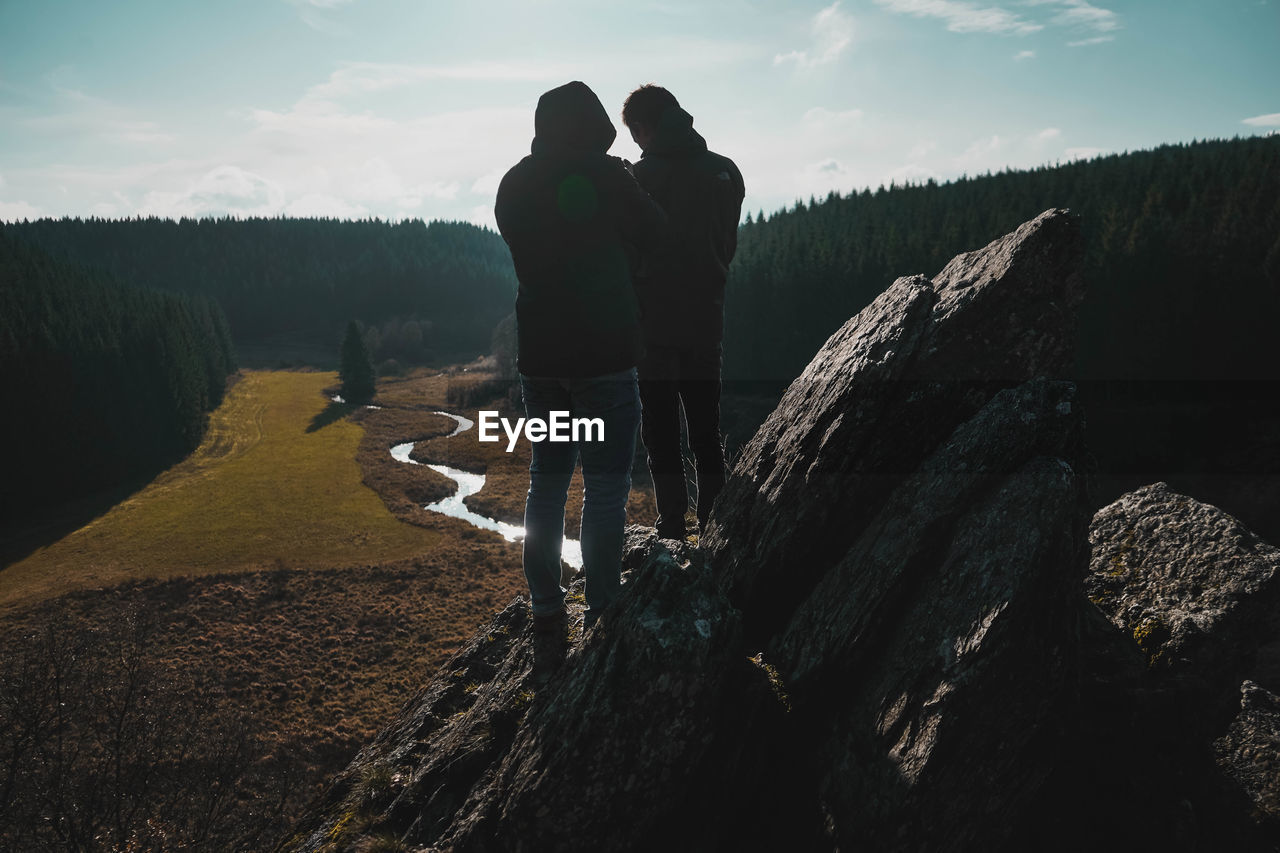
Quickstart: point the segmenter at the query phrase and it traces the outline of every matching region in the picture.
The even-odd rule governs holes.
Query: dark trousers
[[[657,533],[665,538],[684,538],[684,519],[689,504],[681,446],[681,407],[688,431],[688,443],[694,457],[697,482],[696,512],[700,527],[705,523],[725,480],[725,468],[719,421],[719,404],[721,389],[721,347],[716,346],[688,348],[649,346],[638,372],[642,414],[641,436],[647,453],[648,465],[654,484],[658,512]]]

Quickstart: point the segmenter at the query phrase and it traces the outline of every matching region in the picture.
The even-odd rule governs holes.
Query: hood
[[[702,153],[707,150],[705,139],[692,128],[693,117],[680,107],[668,107],[661,115],[653,139],[645,150],[643,155],[672,156],[690,156]]]
[[[616,136],[616,130],[596,94],[585,83],[574,81],[544,93],[540,98],[535,113],[535,136],[532,146],[533,153],[546,153],[558,151],[579,151],[603,153],[611,146]]]

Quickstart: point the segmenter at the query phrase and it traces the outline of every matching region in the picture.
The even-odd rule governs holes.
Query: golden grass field
[[[336,381],[333,373],[249,372],[233,386],[212,418],[207,436],[194,454],[88,525],[0,571],[0,606],[39,599],[79,589],[105,587],[132,580],[209,574],[281,566],[314,569],[398,559],[436,547],[439,533],[399,522],[373,491],[361,485],[362,474],[355,458],[364,430],[343,418],[308,433],[308,425],[327,406],[321,390]]]

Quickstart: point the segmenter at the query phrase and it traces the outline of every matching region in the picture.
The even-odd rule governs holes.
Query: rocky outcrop
[[[739,742],[751,717],[731,714],[722,704],[726,696],[768,692],[766,678],[739,654],[739,620],[718,591],[699,555],[660,547],[652,531],[631,530],[627,546],[629,604],[576,643],[563,667],[544,685],[532,678],[533,650],[528,606],[519,599],[497,616],[360,756],[332,791],[314,823],[294,837],[295,849],[351,848],[360,838],[389,833],[406,844],[465,850],[631,849],[659,843],[664,828],[682,820],[695,799],[703,807],[724,745]],[[569,590],[574,633],[581,634],[582,589],[580,581]]]
[[[1078,270],[1083,250],[1077,222],[1063,211],[1048,211],[983,249],[956,257],[933,281],[921,276],[901,278],[830,338],[744,449],[726,486],[705,541],[718,575],[734,603],[745,611],[750,640],[761,643],[782,628],[787,613],[808,595],[822,574],[844,556],[893,488],[958,427],[986,405],[996,390],[1039,376],[1065,377],[1069,372],[1075,308],[1084,294]]]
[[[1092,557],[1085,591],[1114,624],[1132,635],[1153,667],[1204,681],[1228,680],[1234,690],[1259,649],[1280,635],[1280,550],[1263,541],[1227,513],[1175,492],[1162,482],[1128,493],[1096,514],[1091,525]],[[1280,677],[1280,669],[1259,674],[1266,680]]]
[[[1280,686],[1280,553],[1226,513],[1157,483],[1130,492],[1096,513],[1089,528],[1093,556],[1084,588],[1108,628],[1095,627],[1081,644],[1091,663],[1084,670],[1081,718],[1072,760],[1060,768],[1065,789],[1077,790],[1103,779],[1106,794],[1089,803],[1096,834],[1083,836],[1077,828],[1062,828],[1075,848],[1103,843],[1143,844],[1180,849],[1280,850],[1280,815],[1275,778],[1280,764],[1276,691]]]
[[[1068,372],[1081,247],[1076,221],[1064,211],[1049,211],[984,249],[955,258],[936,278],[901,278],[829,340],[738,458],[699,550],[658,540],[651,530],[629,531],[621,600],[582,638],[580,588],[571,588],[573,646],[563,666],[545,682],[533,677],[529,608],[521,599],[496,616],[355,760],[284,846],[289,850],[544,850],[1014,850],[1101,841],[1080,830],[1082,808],[1118,818],[1113,792],[1140,801],[1130,825],[1159,827],[1180,788],[1089,782],[1090,774],[1159,757],[1157,740],[1122,741],[1112,736],[1168,697],[1129,634],[1109,622],[1083,595],[1089,552],[1082,418]],[[1209,739],[1195,759],[1256,781],[1271,767],[1256,756],[1270,724],[1266,703],[1254,703],[1237,728],[1220,728],[1220,765]],[[1200,794],[1238,816],[1245,786],[1266,802],[1267,784],[1244,781]]]

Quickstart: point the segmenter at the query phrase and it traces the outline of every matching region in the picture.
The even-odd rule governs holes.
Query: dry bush
[[[471,376],[465,377],[451,378],[446,391],[446,401],[449,406],[465,410],[490,405],[499,400],[508,406],[519,403],[518,383],[511,379],[491,376]]]
[[[151,649],[151,622],[136,609],[95,627],[84,621],[53,621],[28,632],[12,631],[2,638],[6,652],[0,668],[0,797],[6,805],[0,825],[0,850],[77,851],[257,850],[275,829],[289,786],[287,780],[256,764],[263,746],[249,733],[259,728],[242,712],[217,697],[199,692],[182,673],[164,666]]]

